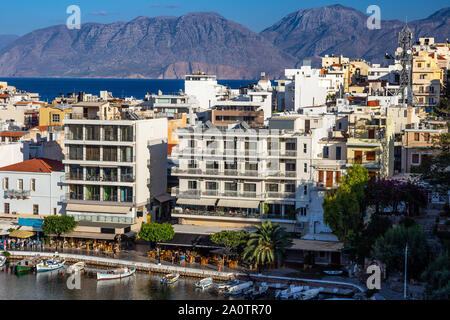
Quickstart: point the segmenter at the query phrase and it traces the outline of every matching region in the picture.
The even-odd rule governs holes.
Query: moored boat
[[[173,284],[173,283],[177,282],[180,276],[178,273],[173,273],[175,274],[169,274],[161,278],[161,283],[169,284]]]
[[[253,281],[249,281],[247,282],[241,283],[235,286],[231,287],[227,290],[227,295],[235,296],[243,294],[250,290],[253,285]]]
[[[17,263],[15,267],[16,273],[22,273],[32,271],[36,268],[37,264],[41,262],[41,259],[38,257],[34,257],[32,258],[27,258],[23,259]]]
[[[296,299],[300,298],[302,300],[310,300],[318,296],[321,290],[320,288],[314,288],[316,289],[312,289],[301,292],[297,295],[295,297]]]
[[[136,269],[135,267],[131,269],[126,267],[122,268],[119,268],[104,272],[97,272],[97,280],[105,280],[120,279],[132,276],[135,273]]]
[[[62,258],[58,258],[54,257],[51,259],[42,261],[36,265],[37,272],[42,272],[51,271],[59,269],[63,267],[66,261]]]
[[[211,278],[205,278],[195,283],[195,286],[198,288],[204,289],[210,287],[213,283],[213,279]]]
[[[218,291],[226,291],[231,287],[238,285],[241,282],[238,280],[231,280],[229,281],[224,283],[220,283],[215,285],[215,289]]]
[[[298,294],[304,290],[306,290],[310,288],[308,287],[291,285],[290,287],[284,290],[277,290],[275,294],[275,298],[280,299],[286,300],[289,299],[294,299]]]
[[[259,285],[256,285],[246,293],[246,298],[249,299],[255,299],[260,297],[264,295],[268,292],[269,287],[268,287],[267,283],[264,282]]]

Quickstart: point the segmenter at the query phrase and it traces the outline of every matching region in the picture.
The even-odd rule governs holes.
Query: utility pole
[[[408,245],[406,242],[405,253],[405,266],[404,283],[404,298],[406,301],[407,297],[407,259],[408,249]]]

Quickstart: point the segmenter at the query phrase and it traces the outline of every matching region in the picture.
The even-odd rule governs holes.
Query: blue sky
[[[286,15],[300,9],[339,4],[355,8],[365,13],[368,6],[374,4],[381,8],[382,19],[398,19],[404,21],[407,16],[409,21],[424,18],[444,7],[448,6],[448,0],[429,0],[425,1],[413,0],[344,0],[336,1],[314,0],[209,0],[16,0],[14,1],[2,1],[0,16],[0,34],[14,34],[23,35],[36,29],[64,23],[67,19],[66,8],[73,4],[80,6],[82,15],[81,23],[91,22],[108,23],[119,21],[129,21],[140,15],[147,16],[179,16],[189,12],[204,11],[214,11],[229,19],[242,24],[254,31],[259,32],[276,22]]]

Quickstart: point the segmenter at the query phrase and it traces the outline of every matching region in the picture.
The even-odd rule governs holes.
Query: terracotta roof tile
[[[20,137],[27,133],[24,131],[8,131],[0,133],[0,137]]]
[[[47,173],[54,172],[63,171],[64,169],[63,163],[60,161],[43,158],[35,158],[22,162],[3,167],[0,168],[0,171],[28,172],[36,172]]]

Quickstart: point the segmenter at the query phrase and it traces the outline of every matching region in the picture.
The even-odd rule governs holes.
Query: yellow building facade
[[[64,108],[60,106],[48,105],[46,106],[41,106],[39,109],[39,126],[62,126],[65,115],[65,114],[69,114],[73,112],[71,108]]]
[[[417,100],[416,103],[417,106],[429,107],[438,105],[440,96],[441,87],[444,81],[444,70],[439,67],[437,61],[438,56],[435,52],[430,53],[425,50],[420,50],[414,55],[413,60],[412,79],[413,77],[413,92]]]

